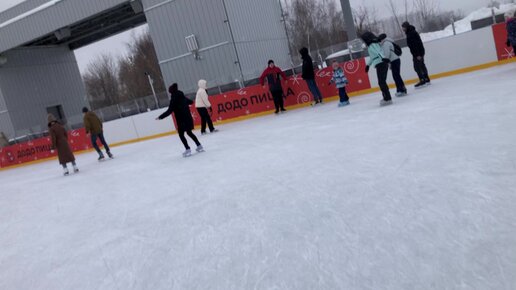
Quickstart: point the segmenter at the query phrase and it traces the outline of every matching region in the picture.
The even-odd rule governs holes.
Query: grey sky
[[[130,41],[132,33],[140,33],[144,29],[140,27],[133,31],[129,31],[80,49],[75,52],[81,71],[84,71],[89,63],[97,56],[103,53],[107,53],[116,56],[122,55],[126,50],[126,43]],[[434,0],[442,10],[455,10],[460,9],[467,13],[479,8],[487,5],[491,0]],[[370,6],[376,6],[380,17],[389,16],[390,13],[387,8],[388,0],[351,0],[352,7],[356,7],[361,5]],[[0,0],[0,11],[2,11],[24,1],[25,0]],[[404,0],[395,0],[399,5],[400,9]],[[413,0],[408,0],[409,4],[413,2]]]

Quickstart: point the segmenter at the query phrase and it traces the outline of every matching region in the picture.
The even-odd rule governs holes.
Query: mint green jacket
[[[383,53],[383,49],[379,43],[373,43],[368,47],[369,59],[367,65],[370,67],[375,68],[378,64],[382,63],[382,62],[385,57]]]

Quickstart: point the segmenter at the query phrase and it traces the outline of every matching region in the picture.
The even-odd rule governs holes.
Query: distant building
[[[111,0],[95,1],[73,0],[28,0],[0,13],[0,129],[9,139],[46,131],[46,114],[52,113],[72,127],[78,127],[81,122],[81,107],[87,105],[86,94],[73,50],[147,22],[157,53],[164,79],[167,84],[177,81],[186,93],[196,91],[198,78],[207,79],[211,86],[235,85],[256,78],[266,65],[267,60],[272,58],[282,67],[290,66],[289,49],[279,0],[209,0]]]

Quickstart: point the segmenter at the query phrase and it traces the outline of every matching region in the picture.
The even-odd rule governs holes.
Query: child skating
[[[339,92],[340,101],[339,102],[338,107],[342,107],[350,105],[349,98],[346,91],[346,86],[347,86],[349,82],[345,75],[344,70],[340,67],[338,62],[337,61],[333,61],[332,65],[333,69],[333,77],[329,84],[334,83]]]

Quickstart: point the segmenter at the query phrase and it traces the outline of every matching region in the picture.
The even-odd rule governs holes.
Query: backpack
[[[397,44],[393,42],[391,42],[393,45],[394,49],[394,53],[398,56],[402,56],[402,48]]]

